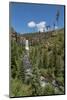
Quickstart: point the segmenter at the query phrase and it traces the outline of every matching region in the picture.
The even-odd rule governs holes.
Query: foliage
[[[41,88],[39,80],[40,78],[40,74],[38,69],[36,65],[35,66],[33,69],[31,82],[32,94],[33,95],[39,95],[41,91]]]
[[[53,95],[55,92],[54,88],[51,84],[47,84],[43,90],[43,95]]]
[[[12,78],[19,77],[20,76],[19,72],[20,74],[21,61],[21,57],[23,52],[23,48],[14,41],[11,41],[11,74]]]
[[[48,38],[45,39],[45,37],[41,35],[43,37],[39,37],[40,34],[38,34],[37,33],[38,37],[36,35],[35,33],[35,36],[33,34],[29,36],[28,34],[28,37],[31,41],[32,39],[32,37],[36,37],[41,39],[40,40],[38,44],[37,43],[35,39],[35,46],[33,43],[30,45],[29,56],[30,62],[32,66],[32,76],[29,81],[29,84],[28,84],[24,82],[25,78],[25,73],[23,63],[22,59],[23,60],[24,53],[25,51],[23,46],[19,44],[15,41],[11,41],[11,80],[12,78],[11,83],[11,96],[30,96],[45,95],[62,94],[64,93],[64,88],[63,90],[64,84],[64,32],[62,29],[61,31],[57,31],[57,35],[56,32],[54,32],[55,36],[50,36],[50,38],[48,34]],[[41,87],[40,82],[40,76],[42,76],[48,80],[49,82],[45,87]],[[52,80],[56,80],[58,86],[56,91],[55,87],[52,84]]]
[[[27,84],[22,83],[22,81],[17,79],[12,79],[11,84],[10,92],[12,93],[10,93],[12,98],[13,97],[16,96],[14,97],[23,96],[30,96],[32,92],[30,88],[32,87],[29,85],[25,85]]]

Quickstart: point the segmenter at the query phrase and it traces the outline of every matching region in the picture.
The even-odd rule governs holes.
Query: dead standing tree
[[[60,13],[58,9],[57,11],[56,16],[57,27],[59,27],[59,25],[58,25]],[[57,34],[57,31],[56,32]]]
[[[60,14],[59,10],[57,10],[56,17],[57,27],[58,25],[58,23]]]
[[[60,14],[59,10],[57,10],[54,23],[53,24],[54,29],[57,34],[56,28],[57,30],[56,26],[59,27],[58,22],[59,22],[59,18]]]

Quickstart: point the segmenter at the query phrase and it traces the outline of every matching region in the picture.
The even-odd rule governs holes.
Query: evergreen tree
[[[42,57],[43,61],[43,68],[47,68],[48,66],[48,55],[47,50],[44,50],[43,55],[43,59]]]
[[[57,62],[57,51],[56,44],[55,42],[53,49],[53,66],[56,70],[57,65],[56,60]],[[55,74],[55,71],[54,72]]]
[[[23,81],[21,82],[25,82],[25,72],[23,64],[23,62],[21,63],[20,72],[20,79]]]
[[[31,82],[32,94],[32,95],[36,95],[36,96],[41,94],[41,88],[39,80],[40,78],[40,73],[38,68],[38,64],[35,64],[34,68],[33,69]]]

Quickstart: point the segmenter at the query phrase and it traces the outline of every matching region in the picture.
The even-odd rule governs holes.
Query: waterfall
[[[29,50],[29,41],[27,39],[25,42],[25,49],[28,50]]]

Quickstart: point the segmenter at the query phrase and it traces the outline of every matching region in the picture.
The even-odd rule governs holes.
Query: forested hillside
[[[59,29],[61,30],[57,30],[49,32],[45,32],[41,33],[42,32],[36,33],[32,33],[26,34],[20,35],[22,34],[17,34],[16,32],[12,32],[10,33],[11,35],[11,74],[10,87],[10,91],[11,97],[18,96],[30,96],[45,95],[62,94],[64,94],[64,75],[65,77],[64,68],[64,57],[65,59],[64,51],[65,47],[64,40],[64,29]],[[27,67],[31,66],[31,73],[30,71],[28,72],[32,74],[27,76],[30,77],[27,79],[26,75],[26,71],[24,63],[25,60],[23,59],[26,59],[25,56],[28,57],[28,64],[29,62],[31,63],[27,65],[29,66]],[[26,38],[29,42],[29,56],[26,56],[24,41]]]

